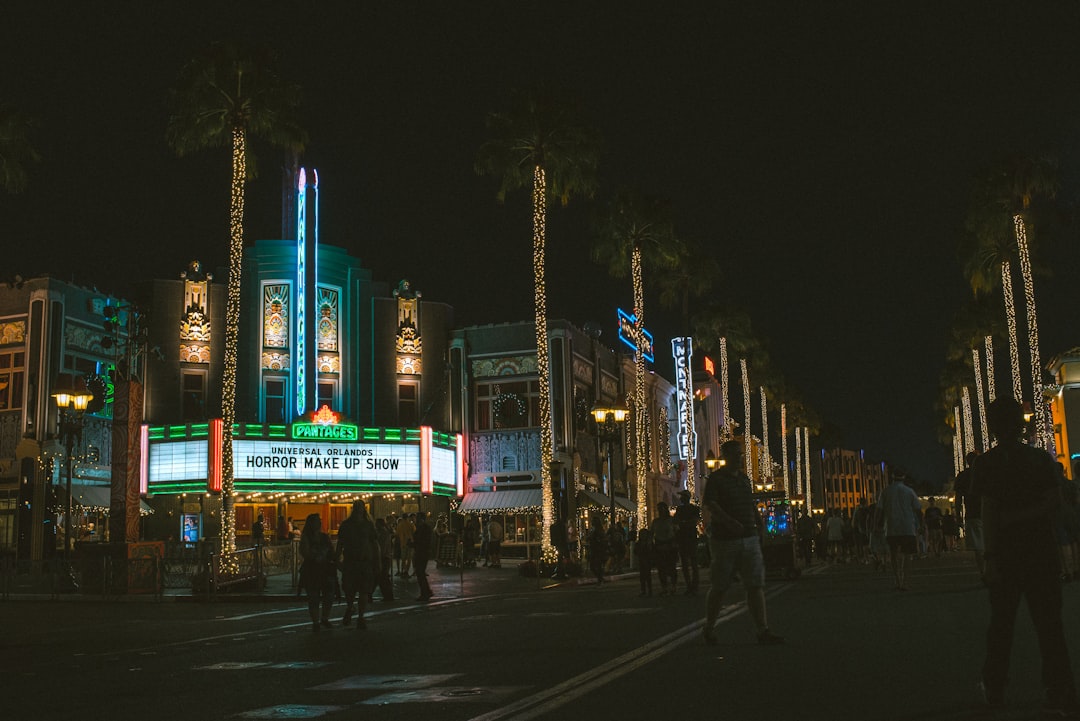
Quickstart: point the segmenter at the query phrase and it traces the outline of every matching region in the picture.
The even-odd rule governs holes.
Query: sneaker
[[[783,637],[772,632],[767,628],[758,634],[758,643],[762,645],[778,645],[786,643]]]

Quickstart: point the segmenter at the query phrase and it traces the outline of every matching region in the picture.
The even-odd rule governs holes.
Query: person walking
[[[339,525],[336,557],[342,567],[342,587],[346,602],[342,623],[346,626],[350,625],[355,605],[357,616],[357,628],[361,630],[367,628],[364,616],[368,600],[379,572],[381,557],[375,525],[368,513],[364,500],[354,500],[352,507],[352,513]]]
[[[680,493],[680,503],[675,510],[675,528],[679,559],[686,588],[686,595],[696,595],[699,585],[699,571],[697,559],[698,528],[701,518],[700,509],[692,502],[692,496],[689,490],[683,489]]]
[[[313,631],[319,631],[321,626],[330,628],[329,616],[333,604],[337,575],[334,559],[334,548],[328,535],[322,531],[321,517],[317,512],[307,516],[300,539],[299,548],[302,563],[299,574],[299,586],[306,592],[309,612]]]
[[[706,618],[703,630],[704,641],[711,646],[718,643],[715,626],[722,604],[723,596],[738,574],[746,590],[748,607],[760,644],[771,645],[784,643],[784,638],[772,632],[768,624],[764,589],[765,583],[764,563],[762,551],[764,525],[753,495],[752,481],[744,472],[743,445],[741,441],[731,440],[721,444],[720,453],[725,464],[708,476],[702,502],[709,515],[709,543],[711,554],[710,574],[711,586],[706,598]]]
[[[973,486],[973,477],[972,466],[980,454],[970,451],[965,458],[965,468],[957,476],[954,484],[958,524],[964,530],[965,548],[973,552],[977,573],[981,581],[985,574],[983,525],[982,516],[982,499]]]
[[[416,524],[413,538],[414,544],[414,551],[413,562],[414,570],[419,586],[419,595],[417,601],[427,602],[434,596],[430,587],[427,572],[427,566],[433,550],[433,532],[431,527],[427,522],[427,512],[418,512],[416,516]]]
[[[593,514],[587,539],[590,565],[599,585],[604,583],[604,571],[609,555],[608,536],[605,530],[603,516],[598,512]]]
[[[916,554],[916,537],[921,521],[921,506],[917,495],[906,483],[907,477],[904,470],[898,468],[892,477],[890,485],[883,491],[879,499],[879,506],[884,522],[885,535],[890,555],[896,590],[907,591],[905,575],[905,556]]]
[[[563,580],[567,578],[565,567],[569,553],[568,545],[567,528],[565,518],[559,517],[552,524],[550,528],[550,535],[551,543],[556,552],[557,556],[554,572],[550,577],[555,580]]]
[[[646,528],[639,530],[633,548],[639,571],[640,596],[652,596],[652,571],[654,551],[651,529]]]
[[[658,502],[657,507],[657,518],[653,521],[652,528],[655,559],[661,587],[660,595],[667,595],[676,593],[677,579],[676,565],[679,553],[676,535],[675,523],[670,513],[669,506],[664,502]]]
[[[1025,424],[1020,404],[1006,396],[993,401],[987,408],[987,425],[998,444],[976,460],[972,466],[974,491],[981,495],[985,551],[985,582],[989,588],[990,616],[981,685],[985,700],[992,705],[1002,705],[1009,667],[1015,619],[1021,597],[1025,599],[1038,640],[1042,664],[1042,680],[1046,693],[1045,714],[1080,719],[1080,709],[1064,632],[1058,550],[1053,526],[1062,509],[1062,493],[1055,477],[1053,460],[1044,450],[1026,445],[1022,439]]]
[[[796,526],[796,530],[800,551],[806,567],[811,567],[813,562],[812,554],[816,529],[816,525],[805,508],[801,513]]]
[[[413,550],[415,527],[411,516],[403,516],[398,522],[395,528],[395,534],[399,543],[401,557],[397,576],[404,578],[409,577],[413,558]]]
[[[493,568],[497,568],[501,567],[501,546],[504,536],[504,529],[501,522],[497,516],[492,516],[488,524],[488,545],[489,567]]]
[[[380,518],[375,521],[376,534],[380,559],[377,575],[377,582],[383,601],[394,601],[393,582],[391,577],[393,544],[393,537],[389,526],[385,518]]]
[[[829,515],[826,525],[826,530],[828,542],[828,553],[831,559],[835,563],[843,563],[843,532],[844,524],[839,510],[833,510]]]

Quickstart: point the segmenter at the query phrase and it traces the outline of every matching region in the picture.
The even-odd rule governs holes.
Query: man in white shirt
[[[892,567],[896,581],[896,589],[902,591],[908,590],[905,582],[904,569],[905,556],[916,552],[916,533],[921,513],[921,505],[916,494],[906,483],[906,473],[898,469],[893,475],[891,483],[880,496],[878,503],[880,511],[884,519],[886,540],[889,548]]]

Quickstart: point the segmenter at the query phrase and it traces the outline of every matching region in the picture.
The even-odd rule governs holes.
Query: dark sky
[[[460,325],[530,319],[532,301],[530,216],[525,192],[496,205],[493,179],[477,177],[472,170],[486,112],[505,107],[511,89],[544,80],[579,95],[604,142],[601,198],[627,186],[672,198],[679,233],[705,242],[722,259],[724,296],[739,299],[786,376],[825,419],[843,431],[847,445],[939,482],[951,474],[951,452],[936,443],[934,406],[948,323],[967,292],[955,253],[972,175],[1012,151],[1034,148],[1057,153],[1066,172],[1065,202],[1073,202],[1080,126],[1080,10],[1065,2],[996,12],[983,3],[903,3],[893,12],[873,3],[784,3],[774,13],[756,3],[538,3],[500,2],[24,3],[6,8],[0,54],[0,98],[36,117],[42,163],[33,169],[32,186],[20,197],[0,196],[1,275],[51,273],[122,292],[134,277],[173,277],[194,257],[213,267],[226,262],[228,161],[225,151],[175,159],[164,142],[165,95],[182,63],[210,40],[243,35],[277,44],[305,93],[304,120],[312,139],[304,162],[320,171],[322,241],[348,248],[385,281],[408,277],[426,298],[453,304]],[[579,203],[549,217],[550,315],[601,324],[613,344],[615,306],[631,307],[629,281],[613,281],[589,260],[589,204]],[[1035,248],[1040,263],[1055,270],[1036,279],[1044,358],[1080,343],[1076,331],[1076,242]],[[279,158],[263,148],[260,179],[248,188],[248,240],[279,236],[280,222]],[[674,313],[660,310],[646,280],[648,322],[662,350],[679,327]]]

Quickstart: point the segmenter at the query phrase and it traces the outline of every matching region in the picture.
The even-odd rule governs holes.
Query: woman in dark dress
[[[313,631],[320,631],[320,625],[330,627],[329,615],[333,604],[337,573],[334,561],[334,547],[328,535],[322,531],[321,517],[316,512],[307,517],[301,535],[299,548],[303,561],[300,571],[300,585],[307,593],[308,605]]]
[[[588,537],[588,546],[590,566],[597,579],[598,585],[604,583],[604,569],[609,556],[608,536],[605,530],[603,517],[598,513],[594,513],[592,519]]]

